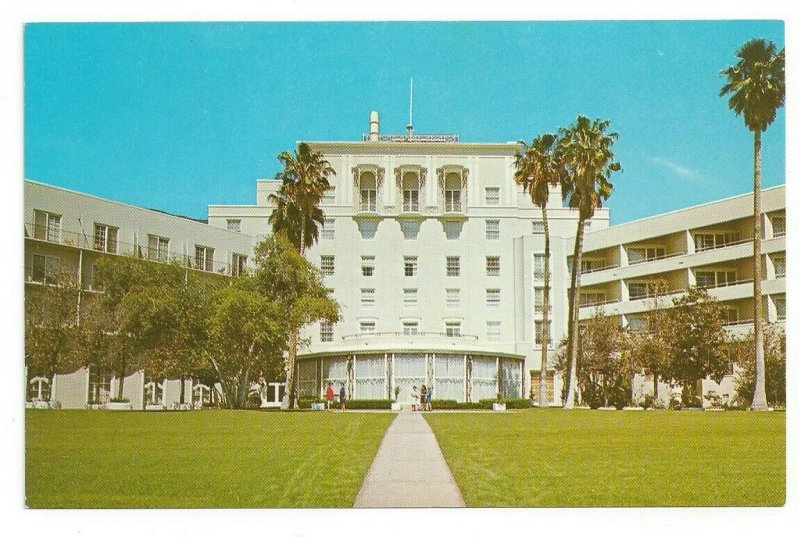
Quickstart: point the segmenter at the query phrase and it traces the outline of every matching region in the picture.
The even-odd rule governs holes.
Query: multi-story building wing
[[[26,286],[30,288],[51,283],[57,277],[73,278],[78,288],[87,293],[96,291],[93,281],[95,264],[102,255],[132,255],[157,262],[179,262],[188,269],[216,277],[235,275],[244,270],[254,245],[252,236],[210,226],[203,222],[124,204],[32,181],[25,180],[24,187],[25,241],[24,268]],[[83,368],[71,374],[30,382],[31,398],[38,398],[41,390],[46,389],[49,399],[65,407],[85,408],[101,390],[91,390],[93,385],[102,384],[102,391],[107,395],[113,392],[116,382],[108,372],[99,372]],[[142,408],[145,398],[146,372],[136,372],[124,382],[124,394],[136,408]],[[169,394],[162,387],[158,399],[166,403],[179,399],[179,390],[173,383]],[[30,380],[39,379],[37,372],[29,371]],[[186,387],[191,398],[191,384]]]
[[[399,388],[399,401],[410,401],[412,386],[432,386],[435,397],[473,402],[502,393],[507,397],[525,397],[528,393],[527,370],[538,369],[540,342],[535,335],[541,319],[542,274],[544,245],[541,213],[514,181],[514,158],[520,148],[517,143],[461,143],[457,135],[383,135],[378,132],[377,113],[371,114],[372,133],[355,142],[308,142],[314,151],[321,152],[336,172],[322,204],[326,219],[318,243],[307,251],[307,258],[322,269],[325,284],[342,307],[342,320],[333,326],[324,323],[310,328],[305,335],[312,343],[303,351],[298,368],[302,394],[321,394],[326,381],[346,384],[349,394],[357,398],[389,398]],[[267,197],[280,187],[276,180],[259,180],[255,206],[209,206],[209,224],[223,227],[232,221],[240,221],[243,232],[265,235],[271,207]],[[566,241],[555,240],[551,255],[553,278],[550,347],[564,335],[566,312]],[[553,191],[548,209],[551,234],[555,237],[569,237],[575,234],[576,212],[563,208],[559,188]],[[592,224],[595,228],[608,227],[608,211],[599,210]],[[561,390],[551,389],[555,403]]]
[[[744,335],[753,329],[753,230],[752,193],[738,196],[647,218],[588,233],[585,238],[580,296],[580,319],[590,318],[599,307],[608,315],[618,316],[622,324],[632,330],[646,329],[644,313],[656,306],[670,307],[674,298],[693,286],[704,288],[725,307],[728,330],[734,335]],[[786,243],[785,186],[762,190],[762,226],[763,308],[766,322],[784,326],[786,313]],[[703,381],[720,394],[734,393],[732,373],[718,386],[711,386],[712,381]],[[651,384],[646,383],[641,389],[652,393]],[[661,397],[667,397],[668,391],[665,385]]]

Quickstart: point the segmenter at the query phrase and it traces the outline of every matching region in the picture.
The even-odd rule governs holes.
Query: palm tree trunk
[[[755,388],[751,410],[764,410],[768,409],[765,390],[765,371],[763,329],[762,292],[761,235],[761,132],[757,130],[754,133],[754,236],[753,240],[754,286],[753,296],[754,304],[754,331],[755,353]]]
[[[652,372],[653,376],[653,404],[655,405],[658,399],[658,376],[655,371]]]
[[[580,273],[584,227],[584,219],[579,217],[573,256],[569,302],[568,341],[568,353],[570,368],[566,400],[564,404],[564,408],[571,409],[575,407],[575,393],[577,389],[577,332],[579,303],[578,296],[580,284]]]
[[[550,254],[550,245],[549,226],[547,215],[546,206],[542,205],[542,212],[545,244],[544,255],[545,259],[544,270],[543,311],[542,334],[540,338],[542,342],[539,381],[539,404],[540,408],[545,408],[549,406],[547,394],[547,364],[548,350],[550,341],[549,320],[549,314],[550,274],[549,266]]]

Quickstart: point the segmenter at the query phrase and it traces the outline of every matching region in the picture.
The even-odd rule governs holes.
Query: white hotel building
[[[388,399],[399,389],[399,401],[409,401],[412,385],[432,387],[434,398],[476,401],[502,393],[507,397],[529,397],[537,388],[541,347],[536,328],[542,317],[542,275],[544,243],[541,213],[513,180],[517,143],[461,143],[456,135],[380,135],[377,113],[371,113],[370,134],[355,142],[308,142],[313,150],[322,152],[336,172],[322,204],[326,220],[317,244],[306,252],[308,259],[322,269],[325,284],[341,307],[341,321],[334,325],[316,324],[304,332],[310,344],[301,351],[298,366],[301,394],[321,394],[325,380],[345,384],[350,398]],[[609,228],[609,210],[601,208],[587,225],[581,295],[581,319],[593,315],[597,304],[632,328],[641,322],[654,281],[664,279],[675,294],[693,285],[704,286],[726,306],[732,328],[745,332],[752,316],[752,195],[744,195]],[[109,201],[73,193],[60,199],[61,190],[26,181],[26,218],[45,212],[66,221],[99,222],[127,231],[131,244],[144,244],[144,236],[174,237],[178,253],[191,261],[201,248],[212,248],[215,262],[236,266],[269,231],[268,218],[272,209],[267,197],[280,187],[277,180],[257,180],[255,205],[209,205],[207,225],[127,206],[124,220],[102,211]],[[566,335],[569,267],[577,221],[577,212],[563,207],[558,187],[551,192],[548,214],[551,237],[551,341],[558,342]],[[781,323],[785,318],[785,188],[780,186],[763,191],[766,319]],[[38,252],[53,249],[73,256],[98,254],[92,244],[65,245],[63,238],[26,235],[26,267],[33,272]],[[559,404],[562,380],[551,368],[548,387],[552,404]],[[145,230],[142,221],[152,218],[162,227]],[[638,382],[636,390],[647,390],[647,383]]]

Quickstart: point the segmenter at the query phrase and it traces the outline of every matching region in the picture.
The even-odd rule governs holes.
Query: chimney
[[[370,114],[369,141],[379,141],[379,113],[376,111],[371,111]]]

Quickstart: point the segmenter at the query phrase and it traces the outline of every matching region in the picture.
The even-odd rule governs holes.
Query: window
[[[320,265],[323,275],[328,276],[333,275],[335,267],[334,260],[334,256],[321,256],[321,263]]]
[[[499,240],[500,236],[499,224],[500,224],[499,220],[485,220],[485,232],[487,240]]]
[[[534,310],[536,313],[540,313],[544,311],[544,287],[534,287]],[[552,310],[552,300],[549,300],[548,307],[548,311]],[[547,298],[551,298],[550,296]]]
[[[34,254],[32,260],[32,269],[30,279],[35,282],[46,283],[56,277],[60,268],[60,259],[55,256],[47,256]]]
[[[544,226],[544,222],[539,220],[535,220],[533,221],[532,222],[532,233],[535,234],[544,234],[545,230]]]
[[[723,319],[726,324],[733,324],[737,323],[739,319],[738,316],[738,310],[734,307],[724,307],[723,310]]]
[[[54,242],[60,242],[61,230],[61,215],[56,214],[43,211],[34,210],[34,238]]]
[[[460,275],[460,258],[456,256],[452,257],[448,256],[446,259],[446,272],[447,276],[454,276],[456,277]]]
[[[420,184],[418,174],[409,172],[404,174],[403,173],[402,185],[403,207],[403,212],[419,212],[419,192]]]
[[[335,203],[335,186],[330,186],[323,194],[321,200],[321,204],[326,205],[330,205]]]
[[[545,256],[542,254],[534,254],[534,279],[539,280],[544,280],[545,260]]]
[[[485,187],[485,201],[486,205],[499,205],[500,200],[499,187]]]
[[[446,337],[461,337],[461,321],[446,321],[445,326],[445,333]]]
[[[460,289],[454,288],[456,289],[446,289],[446,308],[455,308],[459,307],[460,303]]]
[[[579,303],[580,307],[585,307],[597,305],[605,303],[606,299],[606,294],[603,292],[580,292],[580,299]]]
[[[491,308],[498,308],[501,302],[500,289],[493,288],[491,289],[486,289],[486,307]]]
[[[776,215],[771,217],[773,233],[773,237],[781,237],[785,236],[786,232],[786,221],[785,216],[781,215]]]
[[[544,325],[542,321],[538,320],[534,322],[535,340],[535,344],[539,346],[543,345],[543,329]],[[546,335],[548,347],[549,347],[552,340],[552,331],[551,333],[552,323],[548,320],[547,327],[547,333]]]
[[[196,245],[195,252],[195,268],[209,272],[213,271],[213,255],[214,251],[213,248]]]
[[[417,256],[404,256],[404,276],[416,276],[417,272]]]
[[[629,264],[634,264],[659,259],[665,257],[665,249],[662,247],[633,247],[628,249],[628,254]]]
[[[327,321],[321,321],[320,326],[320,340],[323,342],[333,342],[333,324]]]
[[[416,288],[408,288],[403,290],[403,303],[404,307],[417,307],[417,298],[418,294]]]
[[[486,256],[486,276],[500,276],[500,258],[496,256]]]
[[[240,232],[241,230],[241,220],[239,219],[227,219],[227,229],[231,231]]]
[[[326,218],[325,217],[321,234],[321,238],[325,240],[333,240],[335,237],[335,219],[331,218]]]
[[[361,306],[365,308],[371,308],[375,306],[375,288],[361,288]]]
[[[361,333],[364,334],[375,333],[375,320],[364,320],[359,323]]]
[[[702,288],[711,288],[724,286],[734,284],[737,280],[735,271],[717,270],[698,270],[696,273],[696,286]]]
[[[772,257],[774,267],[775,277],[778,278],[782,278],[786,276],[786,259],[785,254],[774,254]]]
[[[778,297],[774,297],[774,302],[776,310],[777,320],[786,320],[786,302],[785,295]]]
[[[740,241],[740,233],[736,232],[724,232],[720,233],[697,233],[694,235],[696,252],[723,247],[727,245],[736,243]]]
[[[418,335],[418,321],[403,321],[403,335]]]
[[[634,281],[628,283],[629,299],[632,300],[656,296],[660,294],[664,294],[669,292],[663,282],[653,281]]]
[[[487,321],[486,325],[486,329],[487,341],[492,342],[500,342],[500,321]]]
[[[377,181],[375,175],[370,172],[363,172],[360,177],[360,212],[377,212]]]
[[[117,253],[117,246],[118,228],[102,224],[95,223],[94,228],[94,249],[96,250],[114,254]]]
[[[445,179],[445,212],[462,212],[461,193],[461,178],[459,173],[448,173]]]
[[[237,277],[246,273],[247,256],[240,254],[234,253],[232,257],[232,274]]]
[[[375,256],[361,256],[361,270],[362,276],[366,277],[370,277],[374,276],[375,264]]]
[[[169,239],[167,238],[154,235],[148,235],[148,259],[156,261],[167,262],[169,257]]]

